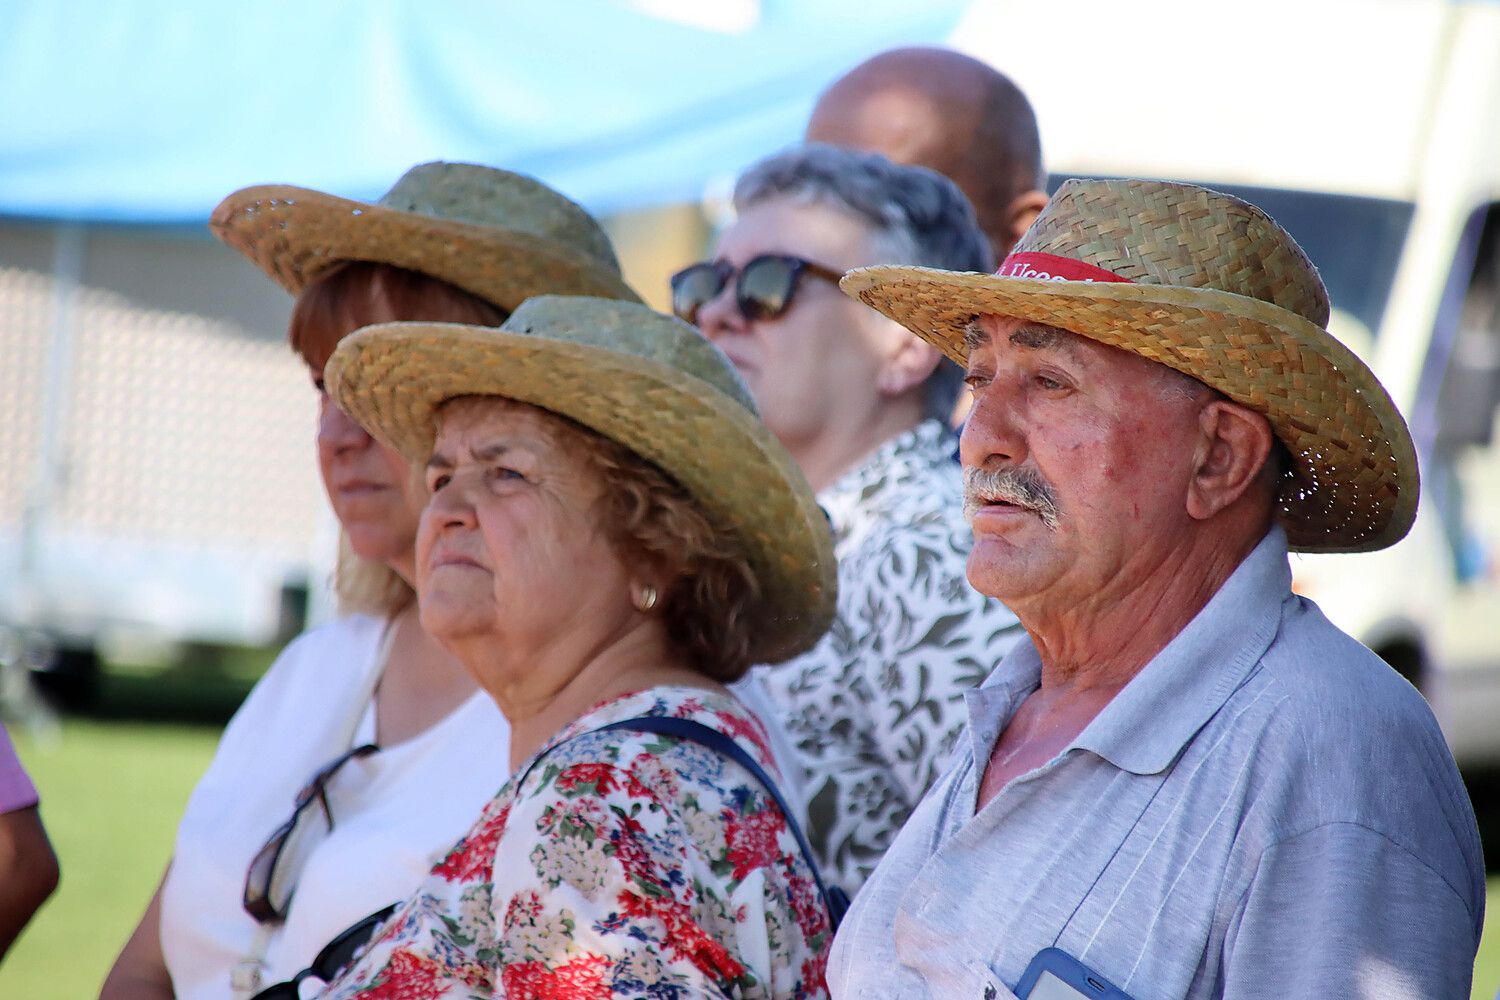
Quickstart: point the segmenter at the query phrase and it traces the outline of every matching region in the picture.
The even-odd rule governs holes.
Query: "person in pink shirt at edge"
[[[4,956],[31,918],[56,888],[59,880],[59,865],[39,815],[39,797],[33,784],[20,763],[4,726],[0,723],[0,959]]]

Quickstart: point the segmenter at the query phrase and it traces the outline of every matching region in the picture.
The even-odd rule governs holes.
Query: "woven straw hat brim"
[[[573,419],[657,465],[697,499],[713,523],[738,538],[761,585],[763,611],[754,629],[752,662],[778,663],[811,647],[831,624],[836,593],[836,566],[828,524],[804,478],[763,424],[740,404],[703,381],[658,362],[569,341],[452,324],[392,323],[361,329],[343,340],[325,368],[325,383],[334,401],[377,438],[412,460],[426,462],[435,438],[435,411],[442,402],[462,395],[496,395],[535,405]]]
[[[532,295],[548,293],[595,296],[637,302],[641,299],[616,271],[589,256],[535,234],[439,218],[343,198],[296,186],[266,185],[243,189],[228,196],[211,214],[210,229],[225,243],[241,252],[294,297],[331,266],[342,261],[365,261],[390,264],[445,280],[510,312]]]
[[[1015,278],[905,266],[878,266],[851,271],[840,284],[845,292],[902,324],[962,366],[966,364],[965,332],[977,315],[990,314],[1018,318],[1067,330],[1166,365],[1221,391],[1231,399],[1263,414],[1294,457],[1295,474],[1281,490],[1279,517],[1293,550],[1305,552],[1356,552],[1383,549],[1404,537],[1413,522],[1419,492],[1416,454],[1408,429],[1388,394],[1364,362],[1313,322],[1270,303],[1218,290],[1137,283],[1058,281]]]

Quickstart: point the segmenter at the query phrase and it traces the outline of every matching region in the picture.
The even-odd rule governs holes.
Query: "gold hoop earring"
[[[656,589],[653,585],[647,584],[642,589],[636,603],[637,608],[643,612],[648,612],[655,607],[658,599],[658,594]]]

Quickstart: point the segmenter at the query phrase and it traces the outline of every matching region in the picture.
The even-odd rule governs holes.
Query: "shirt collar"
[[[1188,743],[1248,677],[1277,634],[1284,601],[1290,598],[1291,574],[1285,532],[1277,525],[1263,538],[1189,624],[1160,651],[1092,721],[1070,746],[1096,753],[1122,769],[1139,774],[1156,774],[1170,766]]]
[[[1024,700],[1040,686],[1041,662],[1033,644],[1025,637],[1015,643],[981,686],[965,693],[970,749],[981,773],[1001,733]]]

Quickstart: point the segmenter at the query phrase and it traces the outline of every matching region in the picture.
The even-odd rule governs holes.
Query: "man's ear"
[[[879,370],[876,382],[879,391],[889,397],[900,396],[924,383],[944,358],[936,348],[901,328],[901,336],[895,339],[891,349]]]
[[[1046,193],[1039,190],[1029,190],[1015,197],[1007,206],[1006,217],[1010,235],[1010,244],[1017,242],[1044,208],[1048,200]],[[999,254],[997,249],[997,255],[1003,258],[1005,254]]]
[[[1200,434],[1187,496],[1187,513],[1196,520],[1207,520],[1238,501],[1253,487],[1270,456],[1274,438],[1267,420],[1259,413],[1227,400],[1215,399],[1203,406],[1199,414]]]

